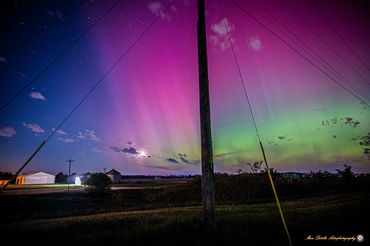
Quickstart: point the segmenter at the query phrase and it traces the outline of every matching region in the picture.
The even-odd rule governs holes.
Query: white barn
[[[18,176],[16,180],[16,184],[54,184],[55,182],[55,175],[50,174],[43,172],[38,172],[36,173],[31,173],[25,174]]]

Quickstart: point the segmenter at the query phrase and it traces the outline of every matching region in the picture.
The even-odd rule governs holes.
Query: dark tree
[[[2,179],[6,180],[12,178],[13,174],[9,172],[0,172],[0,179]]]
[[[102,173],[92,173],[89,178],[85,181],[85,185],[87,186],[86,190],[93,193],[102,194],[107,193],[110,191],[112,182],[111,180],[106,174]]]
[[[349,165],[344,165],[344,169],[342,170],[336,169],[338,176],[343,178],[343,181],[347,184],[351,184],[353,182],[354,178],[354,174],[351,169],[351,166]]]
[[[63,184],[67,183],[67,175],[62,172],[58,173],[55,177],[55,183]]]

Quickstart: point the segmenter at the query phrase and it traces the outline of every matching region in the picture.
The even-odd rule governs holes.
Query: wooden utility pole
[[[75,161],[76,160],[72,160],[70,159],[65,161],[69,163],[69,170],[67,180],[68,188],[68,192],[70,188],[69,185],[69,180],[71,168],[71,163]]]
[[[215,213],[215,200],[214,177],[214,171],[213,158],[210,113],[210,106],[208,72],[207,55],[206,36],[205,7],[204,0],[198,0],[198,21],[197,25],[198,37],[198,58],[199,80],[200,111],[201,139],[201,151],[202,173],[202,200],[203,216],[205,221],[210,222],[214,221]]]

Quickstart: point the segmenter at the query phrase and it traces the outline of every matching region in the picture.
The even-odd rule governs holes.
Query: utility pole
[[[68,179],[70,176],[71,167],[71,163],[75,161],[76,160],[69,159],[65,161],[69,163],[69,169],[67,181],[68,185],[68,192],[70,189],[69,180]]]
[[[197,25],[198,37],[198,58],[199,80],[200,111],[201,141],[201,152],[202,174],[201,180],[202,186],[202,208],[204,221],[213,223],[215,214],[215,199],[213,155],[212,146],[211,125],[210,108],[208,70],[206,36],[205,9],[205,5],[204,0],[198,0],[198,21]]]

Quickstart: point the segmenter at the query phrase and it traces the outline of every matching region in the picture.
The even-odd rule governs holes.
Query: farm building
[[[4,185],[10,180],[8,179],[0,179],[0,186],[3,185]]]
[[[43,172],[39,172],[35,173],[29,173],[21,175],[16,178],[16,184],[54,184],[55,182],[55,175],[50,174]]]
[[[121,173],[117,171],[114,169],[111,170],[105,174],[111,179],[111,181],[114,183],[119,183],[121,180]]]

